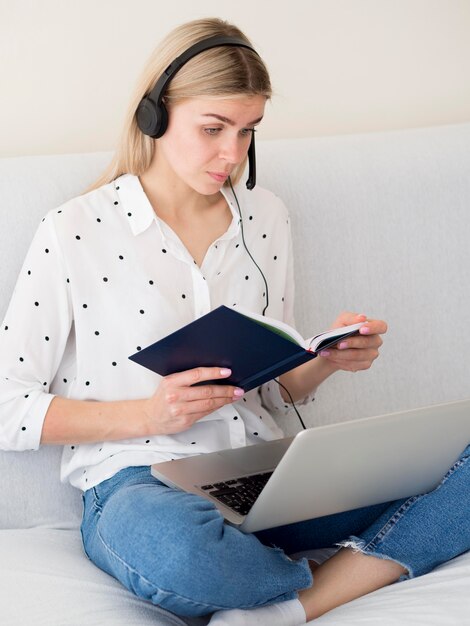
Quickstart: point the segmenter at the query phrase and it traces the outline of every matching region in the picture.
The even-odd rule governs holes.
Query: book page
[[[254,313],[247,309],[237,306],[232,309],[249,318],[272,331],[295,343],[303,348],[312,352],[316,352],[327,347],[339,342],[342,339],[357,332],[364,323],[355,324],[327,331],[319,334],[307,340],[300,335],[297,330],[284,322],[269,317]]]
[[[355,324],[334,329],[320,334],[313,337],[307,341],[307,349],[315,352],[326,348],[326,347],[334,345],[344,338],[353,334],[357,333],[364,324],[364,322]]]
[[[294,328],[282,321],[258,314],[252,312],[242,307],[238,306],[233,308],[233,310],[249,318],[270,330],[295,343],[305,349],[308,349],[306,341]]]

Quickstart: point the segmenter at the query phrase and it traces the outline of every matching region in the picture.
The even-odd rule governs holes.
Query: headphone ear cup
[[[158,138],[162,136],[166,130],[168,123],[168,113],[163,103],[159,108],[149,97],[143,98],[138,107],[136,113],[136,118],[139,129],[145,134],[153,138]]]
[[[162,102],[159,107],[156,107],[158,123],[158,129],[155,138],[159,138],[166,132],[168,125],[168,113],[167,109]]]

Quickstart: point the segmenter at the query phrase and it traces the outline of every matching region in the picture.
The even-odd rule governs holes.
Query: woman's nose
[[[221,159],[233,164],[240,163],[246,155],[247,149],[246,142],[242,142],[238,137],[234,138],[225,138],[220,148],[219,152],[219,156]]]

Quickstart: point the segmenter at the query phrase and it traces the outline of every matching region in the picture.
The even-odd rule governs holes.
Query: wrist
[[[151,398],[146,398],[138,401],[138,409],[139,421],[141,429],[141,436],[150,436],[155,435],[155,424],[152,418],[153,411],[152,410]]]
[[[339,369],[336,365],[324,357],[318,357],[282,375],[279,380],[288,388],[295,402],[312,393],[318,386]],[[281,396],[287,403],[286,393],[281,389]]]
[[[326,357],[320,357],[316,359],[316,363],[318,368],[318,372],[319,372],[323,380],[324,380],[331,375],[335,373],[341,369],[339,366],[331,361]]]
[[[101,422],[101,426],[103,433],[102,439],[106,441],[114,441],[124,439],[133,439],[147,436],[150,434],[149,421],[145,409],[146,399],[137,399],[135,400],[123,400],[93,403],[97,405],[93,412],[94,413],[98,410],[97,423]]]

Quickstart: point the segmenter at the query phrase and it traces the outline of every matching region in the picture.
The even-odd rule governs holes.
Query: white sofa
[[[390,327],[379,359],[370,371],[353,374],[341,373],[323,386],[312,406],[301,410],[310,426],[335,422],[469,397],[470,309],[470,124],[364,135],[258,142],[259,183],[279,194],[291,210],[296,255],[298,328],[305,336],[325,328],[342,309],[354,310],[387,320]],[[205,619],[184,621],[137,599],[87,560],[81,548],[79,530],[81,502],[80,492],[58,482],[60,449],[51,447],[34,452],[0,452],[0,625],[5,626],[135,626],[206,623]],[[43,214],[84,190],[108,162],[109,153],[0,159],[1,242],[0,247],[0,317],[2,319],[28,244]],[[334,610],[316,621],[319,625],[444,626],[470,624],[470,552],[421,578],[393,585]],[[288,434],[297,430],[298,422],[294,415],[283,424]]]

